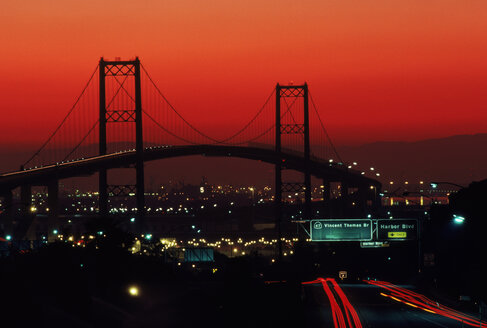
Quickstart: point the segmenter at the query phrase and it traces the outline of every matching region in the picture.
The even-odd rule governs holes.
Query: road
[[[373,281],[356,284],[337,284],[335,280],[330,278],[318,278],[317,280],[303,283],[307,297],[309,315],[313,317],[309,319],[323,327],[344,328],[348,327],[361,328],[359,327],[370,328],[410,327],[435,328],[480,327],[480,323],[477,319],[435,302],[418,293],[414,292],[411,286],[397,286],[390,283]],[[487,323],[483,322],[482,327],[487,327]]]

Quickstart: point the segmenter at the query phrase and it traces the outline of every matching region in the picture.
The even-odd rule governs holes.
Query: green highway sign
[[[416,219],[385,219],[383,220],[377,220],[377,240],[397,241],[412,240],[416,240],[418,233],[418,223]]]
[[[372,220],[362,219],[319,219],[310,221],[310,229],[311,241],[368,241],[372,240]]]
[[[186,248],[184,254],[184,262],[214,262],[214,253],[212,248]]]
[[[363,248],[376,248],[389,247],[389,243],[388,242],[378,241],[362,241],[364,242],[360,242],[360,247]]]

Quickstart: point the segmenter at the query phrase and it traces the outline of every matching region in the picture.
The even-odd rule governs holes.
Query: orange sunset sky
[[[163,0],[83,0],[3,1],[0,16],[1,65],[0,72],[1,145],[37,145],[48,136],[70,108],[102,56],[109,59],[116,57],[127,59],[137,55],[167,97],[195,126],[209,134],[216,128],[232,131],[246,123],[263,103],[277,82],[283,83],[307,81],[332,139],[338,144],[357,144],[381,140],[415,140],[453,135],[487,132],[487,0],[301,0],[297,1]]]

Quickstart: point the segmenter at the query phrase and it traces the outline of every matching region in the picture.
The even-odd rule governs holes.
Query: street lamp
[[[374,190],[374,202],[377,197],[377,186],[373,185],[370,185],[370,190]]]
[[[130,296],[135,297],[139,296],[140,292],[139,288],[137,286],[133,285],[128,287],[128,292]]]
[[[254,187],[249,187],[250,192],[251,190],[252,200],[252,206],[254,206],[254,194],[255,190]]]
[[[461,188],[466,188],[463,186],[455,183],[449,182],[430,182],[430,184],[431,188],[435,189],[437,188],[439,184],[445,184],[455,186]]]
[[[465,221],[465,217],[461,216],[462,215],[453,214],[453,219],[454,223],[459,224],[463,224]]]

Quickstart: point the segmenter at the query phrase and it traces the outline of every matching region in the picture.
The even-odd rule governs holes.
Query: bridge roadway
[[[22,185],[43,185],[54,179],[60,179],[90,175],[103,168],[107,169],[128,167],[136,163],[136,150],[131,150],[54,164],[13,172],[0,174],[0,191],[10,190]],[[150,161],[168,158],[196,155],[219,157],[235,157],[261,161],[266,163],[275,164],[281,161],[284,168],[305,172],[305,163],[301,153],[285,150],[280,155],[273,150],[259,147],[207,145],[191,145],[189,146],[169,146],[149,147],[144,149],[144,161]],[[309,164],[310,174],[318,178],[333,182],[338,181],[346,183],[350,186],[359,186],[366,187],[373,186],[380,191],[381,184],[376,180],[364,176],[358,171],[349,169],[344,165],[336,163],[331,163],[312,157]]]

